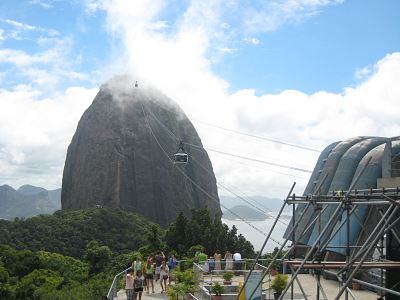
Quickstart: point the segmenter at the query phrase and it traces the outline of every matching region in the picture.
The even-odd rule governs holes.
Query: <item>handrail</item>
[[[122,274],[126,274],[133,267],[129,267],[114,276],[113,281],[108,292],[107,297],[108,300],[114,300],[115,297],[117,297],[117,287],[118,279]],[[253,259],[247,259],[245,258],[239,261],[246,266],[246,262],[250,262],[255,260]],[[194,264],[197,268],[204,272],[203,268],[196,263],[194,261]],[[266,270],[266,267],[258,263],[257,262],[257,266],[262,269]],[[246,271],[246,269],[238,270],[236,270],[233,269],[228,271],[237,271],[241,272]],[[185,260],[178,260],[176,264],[180,265],[180,263],[187,261]],[[227,260],[221,259],[221,262],[223,266],[226,261]],[[211,259],[209,259],[208,258],[207,263],[215,261]],[[259,261],[268,261],[268,259],[259,259]],[[211,272],[211,276],[213,273],[218,273],[215,270]],[[220,273],[224,272],[223,268],[222,270],[219,270]],[[236,262],[232,260],[232,263]],[[229,270],[224,270],[227,271]]]
[[[116,284],[117,286],[117,281],[118,277],[122,275],[122,274],[126,274],[130,269],[133,269],[130,267],[115,275],[111,286],[108,292],[107,297],[108,300],[113,300],[117,295],[117,289]]]

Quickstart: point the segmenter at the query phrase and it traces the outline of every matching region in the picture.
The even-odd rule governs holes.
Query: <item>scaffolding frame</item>
[[[316,194],[307,196],[298,196],[291,194],[296,183],[294,183],[278,214],[258,256],[259,256],[275,228],[276,222],[281,216],[285,208],[292,205],[293,216],[290,230],[280,248],[271,260],[263,276],[254,291],[256,290],[270,270],[272,265],[278,260],[290,268],[292,276],[288,284],[278,299],[281,300],[290,288],[291,292],[291,299],[293,299],[294,282],[296,281],[305,299],[308,299],[297,276],[306,270],[314,270],[317,290],[317,299],[320,299],[321,292],[323,299],[328,299],[320,281],[320,277],[323,272],[335,276],[341,286],[334,300],[340,299],[343,293],[348,300],[350,295],[353,299],[357,299],[348,286],[354,281],[383,293],[389,293],[400,297],[400,292],[383,286],[383,269],[400,268],[400,262],[387,260],[371,261],[373,251],[378,250],[383,258],[383,241],[386,234],[391,232],[396,240],[400,243],[400,235],[395,226],[400,222],[400,218],[394,220],[396,213],[400,212],[400,188],[365,189],[361,190],[353,189],[363,171],[362,170],[347,191],[333,192],[326,195],[319,195],[319,187],[324,179],[316,189]],[[385,212],[379,211],[381,217],[373,230],[368,233],[363,222],[357,220],[366,237],[363,242],[357,241],[358,245],[350,245],[350,217],[356,215],[356,210],[359,204],[367,205],[369,209],[376,207],[386,208]],[[324,252],[335,247],[328,245],[343,226],[346,226],[346,245],[339,247],[345,249],[346,261],[328,261],[324,259]],[[372,268],[381,268],[381,274],[380,285],[353,278],[359,269],[370,269]],[[312,245],[303,245],[298,242],[307,232],[316,226],[319,234]],[[307,210],[312,209],[317,212],[316,216],[307,220],[304,231],[297,237],[295,233]],[[321,229],[321,215],[329,205],[336,205],[336,208],[325,225]],[[294,254],[297,248],[307,249],[303,258],[296,258]],[[290,239],[292,243],[288,251],[279,260],[278,257]],[[296,218],[296,204],[306,204],[297,220]],[[253,292],[248,299],[252,299]],[[382,245],[377,245],[380,240]],[[342,215],[342,221],[338,220]],[[338,222],[339,226],[335,227]]]

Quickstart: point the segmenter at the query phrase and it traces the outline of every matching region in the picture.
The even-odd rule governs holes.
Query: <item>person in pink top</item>
[[[133,285],[134,279],[134,271],[132,268],[126,276],[126,278],[125,291],[127,296],[127,300],[131,300],[133,299],[134,291]]]

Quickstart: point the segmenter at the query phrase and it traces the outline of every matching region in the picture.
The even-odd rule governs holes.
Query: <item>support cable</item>
[[[220,203],[220,202],[209,193],[200,186],[192,179],[180,168],[177,165],[173,164],[178,171],[197,188],[201,191],[211,199],[223,207],[227,210],[232,214],[257,231],[267,237],[266,233],[261,230],[249,222],[244,219],[236,213]],[[141,102],[140,101],[142,110],[150,133],[152,135],[156,142],[159,147],[171,163],[173,163],[172,159],[171,159],[166,151],[161,145],[159,141],[155,135],[151,127],[144,109],[143,103]],[[270,239],[279,245],[282,243],[272,238]]]
[[[241,135],[249,136],[250,137],[267,141],[280,144],[289,146],[301,149],[319,153],[322,151],[315,149],[309,147],[291,143],[267,137],[264,137],[252,134],[239,131],[212,124],[198,120],[195,119],[196,122],[220,129],[231,132]]]
[[[286,165],[276,163],[263,160],[256,159],[243,156],[230,153],[210,148],[206,147],[203,148],[206,149],[206,150],[217,153],[234,157],[242,159],[260,163],[278,167],[307,173],[312,173],[312,171],[310,170],[305,169]],[[188,143],[183,143],[186,145],[199,148],[199,146]]]
[[[245,202],[268,217],[270,217],[274,218],[274,216],[272,216],[259,207],[253,204],[248,200],[239,195],[233,191],[225,185],[216,181],[217,185],[221,187],[235,196],[241,200]],[[147,110],[153,117],[166,131],[169,136],[175,141],[180,141],[176,135],[166,126],[161,122],[151,110]],[[205,171],[211,175],[214,175],[193,157],[192,156],[192,160],[196,162],[198,166],[199,166]],[[187,143],[183,143],[186,145],[192,146],[196,149],[201,149],[201,152],[207,153],[206,152],[202,147]],[[285,222],[281,220],[278,221],[284,225],[289,225]],[[272,212],[271,210],[268,211]]]

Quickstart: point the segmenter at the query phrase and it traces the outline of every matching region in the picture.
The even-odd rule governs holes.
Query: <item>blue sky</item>
[[[368,0],[272,0],[268,1],[222,0],[184,1],[168,0],[27,0],[23,1],[1,0],[0,5],[0,147],[0,184],[7,183],[17,187],[25,182],[51,188],[60,187],[66,150],[81,115],[91,102],[101,84],[116,74],[129,73],[143,85],[153,85],[178,102],[190,118],[245,132],[320,149],[332,142],[358,135],[398,136],[400,131],[398,122],[400,91],[400,2],[395,0],[376,1]],[[298,182],[299,193],[308,181],[308,175],[272,167],[267,168],[210,154],[217,179],[233,186],[240,187],[249,195],[283,196],[295,178]],[[318,155],[296,148],[263,142],[216,130],[194,121],[204,145],[210,148],[312,170]]]
[[[215,73],[229,82],[231,91],[246,88],[253,88],[259,93],[276,93],[286,89],[295,89],[309,93],[324,90],[332,92],[340,92],[344,87],[356,85],[358,81],[355,71],[372,65],[386,54],[397,51],[400,46],[400,2],[395,0],[375,1],[370,0],[366,1],[357,0],[318,6],[312,15],[290,20],[264,33],[261,25],[257,30],[239,31],[242,22],[236,14],[225,16],[229,27],[226,31],[232,31],[234,36],[227,41],[225,47],[230,50],[213,62],[212,68]],[[33,54],[40,52],[46,45],[38,45],[38,38],[51,38],[45,30],[55,30],[54,38],[70,39],[66,55],[72,60],[78,58],[79,63],[70,66],[74,71],[86,74],[91,74],[113,59],[113,55],[118,55],[120,44],[119,37],[107,31],[106,24],[106,12],[100,9],[89,13],[86,1],[57,1],[35,0],[19,1],[5,0],[0,3],[0,27],[3,31],[3,35],[16,30],[16,26],[6,21],[12,21],[36,27],[36,30],[23,30],[17,38],[5,38],[0,44],[1,48],[20,50]],[[173,29],[176,21],[187,7],[184,1],[170,1],[158,17]],[[10,64],[0,63],[1,70],[11,71],[3,79],[2,85],[9,87],[18,82],[26,82],[26,78],[17,73]],[[88,86],[101,83],[93,79],[78,83]],[[237,8],[228,10],[237,13],[241,6],[249,4],[239,3]],[[259,44],[246,43],[243,39],[253,39]],[[255,1],[255,8],[261,10],[263,6]],[[69,80],[71,85],[75,80]]]
[[[340,92],[345,86],[354,86],[357,82],[355,75],[355,70],[370,66],[386,54],[400,50],[400,1],[355,1],[347,1],[339,5],[333,5],[323,10],[317,15],[297,24],[286,24],[275,31],[257,35],[261,43],[255,47],[251,45],[242,46],[238,52],[224,57],[223,61],[216,66],[216,72],[225,78],[229,79],[233,89],[253,87],[261,92],[277,92],[287,89],[297,89],[308,93],[324,90],[335,92]]]

